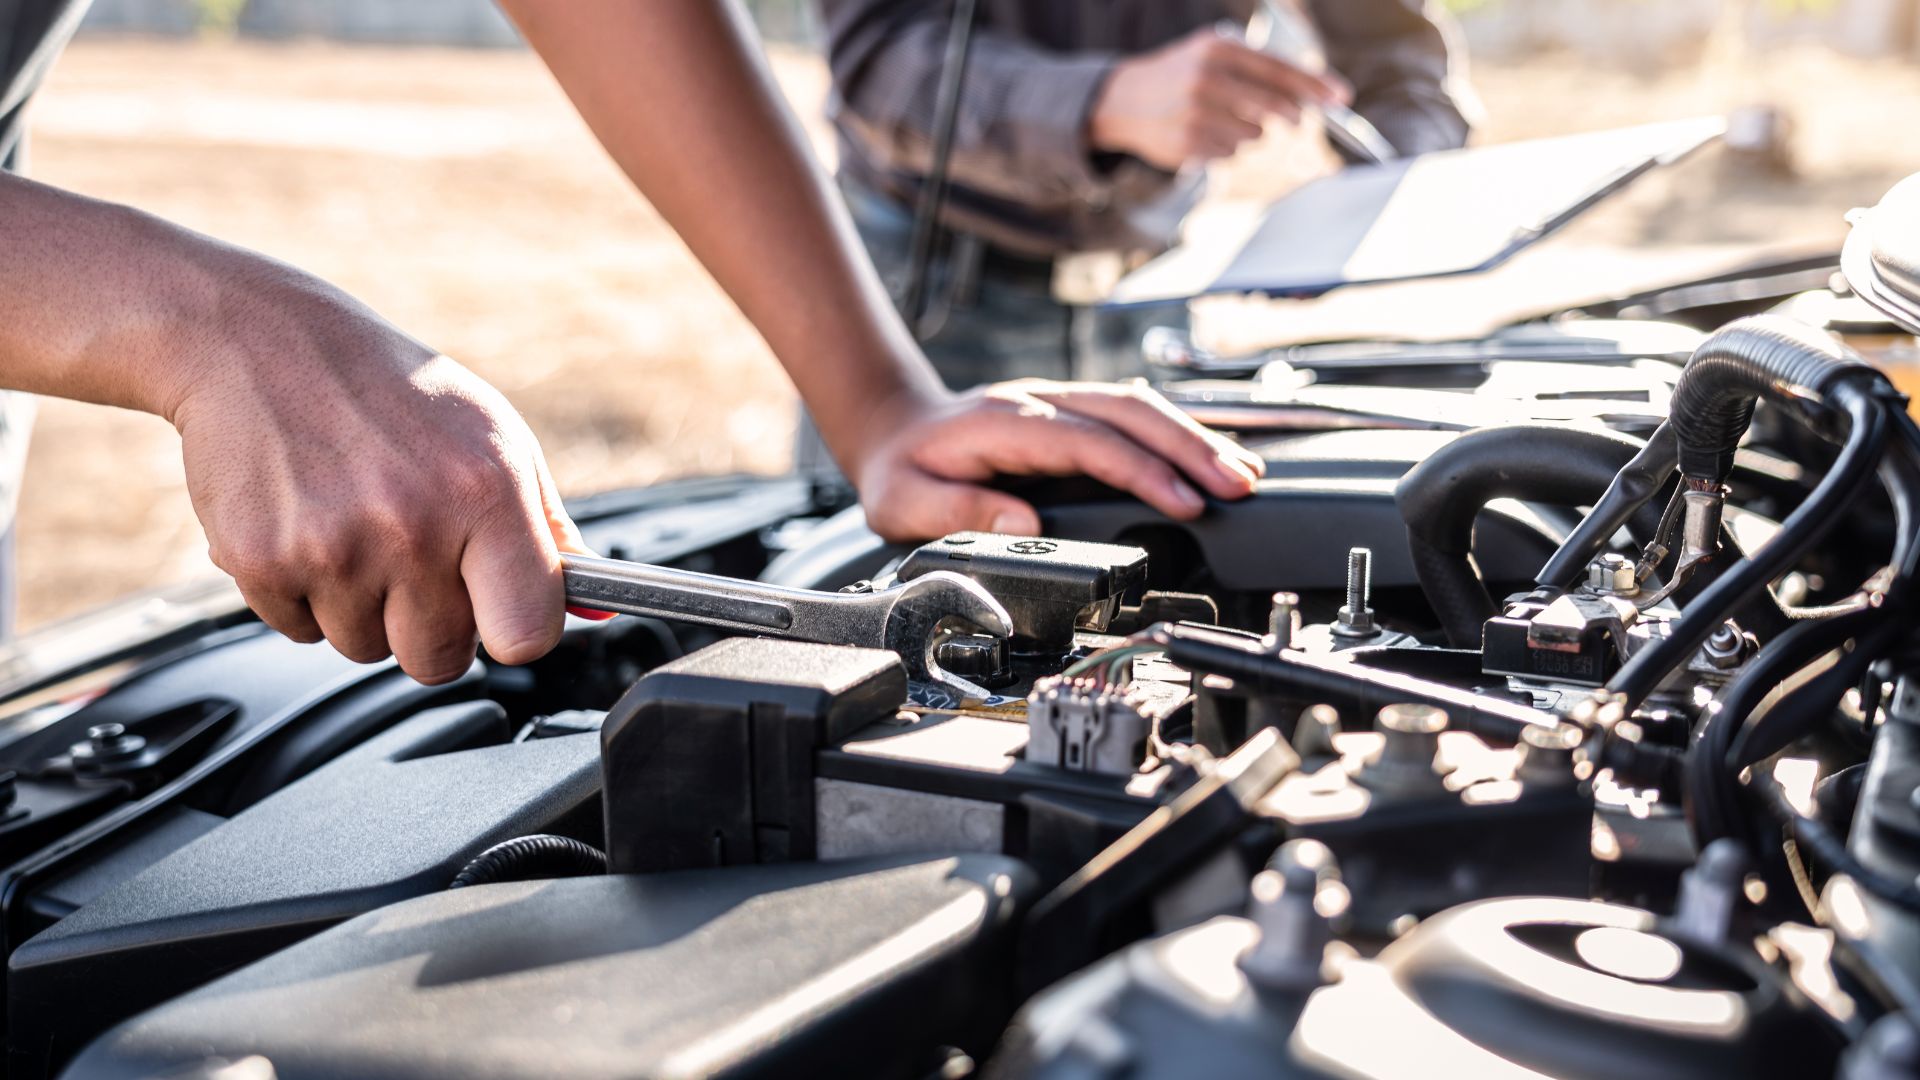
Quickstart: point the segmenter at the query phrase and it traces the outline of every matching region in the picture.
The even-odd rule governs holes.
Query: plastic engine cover
[[[577,820],[591,830],[598,813],[598,741],[586,735],[468,748],[507,737],[506,715],[492,702],[476,702],[426,710],[244,811],[95,899],[17,949],[9,960],[9,1075],[42,1076],[94,1036],[120,1020],[357,914],[443,888],[463,864],[491,844]]]
[[[412,900],[357,918],[128,1022],[90,1047],[65,1075],[92,1079],[181,1075],[258,1055],[278,1080],[549,1077],[563,1060],[569,1078],[934,1075],[937,1048],[956,1045],[982,1056],[1010,1009],[1012,926],[1033,885],[1019,862],[990,856],[783,864],[477,886]]]

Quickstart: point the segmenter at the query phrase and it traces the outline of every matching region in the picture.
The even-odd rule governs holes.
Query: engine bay
[[[0,858],[10,1076],[1182,1076],[1905,1076],[1920,1062],[1920,698],[1910,628],[1920,436],[1897,389],[1852,348],[1908,333],[1898,260],[1850,250],[1847,284],[1830,261],[1768,267],[1531,319],[1475,341],[1330,343],[1241,358],[1211,357],[1171,334],[1149,341],[1173,401],[1261,452],[1268,474],[1253,497],[1180,524],[1089,482],[1033,484],[1042,537],[960,533],[908,549],[885,544],[832,488],[794,477],[698,480],[596,497],[573,507],[590,543],[609,557],[858,598],[953,574],[992,597],[1011,632],[932,623],[924,656],[847,642],[788,640],[661,619],[572,620],[559,650],[524,669],[478,661],[464,679],[435,688],[272,635],[219,587],[163,595],[30,637],[4,661]]]

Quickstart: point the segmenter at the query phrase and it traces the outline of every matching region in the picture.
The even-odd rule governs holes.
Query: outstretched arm
[[[301,642],[325,638],[349,658],[370,662],[394,653],[408,673],[428,683],[456,679],[474,659],[476,629],[495,659],[529,661],[549,650],[561,631],[563,598],[557,549],[578,546],[530,431],[497,391],[453,361],[401,333],[352,298],[298,270],[133,211],[0,174],[0,386],[152,412],[171,420],[182,436],[188,487],[216,564],[234,576],[248,602],[267,623]]]
[[[1017,382],[956,398],[943,390],[892,308],[824,174],[813,160],[797,121],[786,108],[736,5],[705,0],[501,0],[614,159],[678,232],[767,340],[807,402],[829,447],[860,491],[875,529],[891,537],[913,539],[969,527],[1033,533],[1040,523],[1030,505],[979,485],[997,474],[1088,474],[1136,494],[1172,516],[1190,519],[1203,509],[1195,485],[1226,499],[1249,493],[1259,467],[1257,458],[1194,424],[1147,390]]]

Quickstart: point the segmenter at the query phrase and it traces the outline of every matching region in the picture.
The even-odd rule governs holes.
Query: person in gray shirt
[[[1138,371],[1140,332],[1148,325],[1184,324],[1185,309],[1098,313],[1081,303],[1117,276],[1117,268],[1166,249],[1202,192],[1205,162],[1231,155],[1274,116],[1291,122],[1315,105],[1349,104],[1404,155],[1461,146],[1468,135],[1460,53],[1446,15],[1419,0],[1313,0],[1305,9],[1324,42],[1327,71],[1310,71],[1249,46],[1233,33],[1261,7],[1252,0],[981,0],[958,105],[928,304],[921,326],[925,350],[950,386],[963,387],[1015,377],[1112,378]],[[868,250],[898,296],[909,270],[913,212],[930,169],[951,6],[946,0],[821,0],[834,90],[828,109],[840,142],[839,182]]]

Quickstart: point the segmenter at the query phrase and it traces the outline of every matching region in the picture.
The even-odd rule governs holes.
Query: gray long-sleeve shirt
[[[86,0],[0,0],[0,169],[17,167],[24,142],[24,115],[27,102],[79,22],[87,6]]]
[[[1224,19],[1243,23],[1252,15],[1253,0],[982,0],[962,94],[950,164],[951,188],[942,223],[1012,251],[1043,256],[1094,250],[1158,250],[1171,242],[1177,221],[1201,194],[1199,176],[1170,174],[1131,157],[1095,153],[1086,140],[1087,117],[1113,63]],[[950,6],[946,0],[822,0],[834,89],[828,110],[840,136],[842,176],[908,206],[914,201],[931,158],[931,140]],[[1329,63],[1355,87],[1355,108],[1405,154],[1461,146],[1469,129],[1457,94],[1456,52],[1445,16],[1419,0],[1310,0],[1308,8],[1325,41]]]

